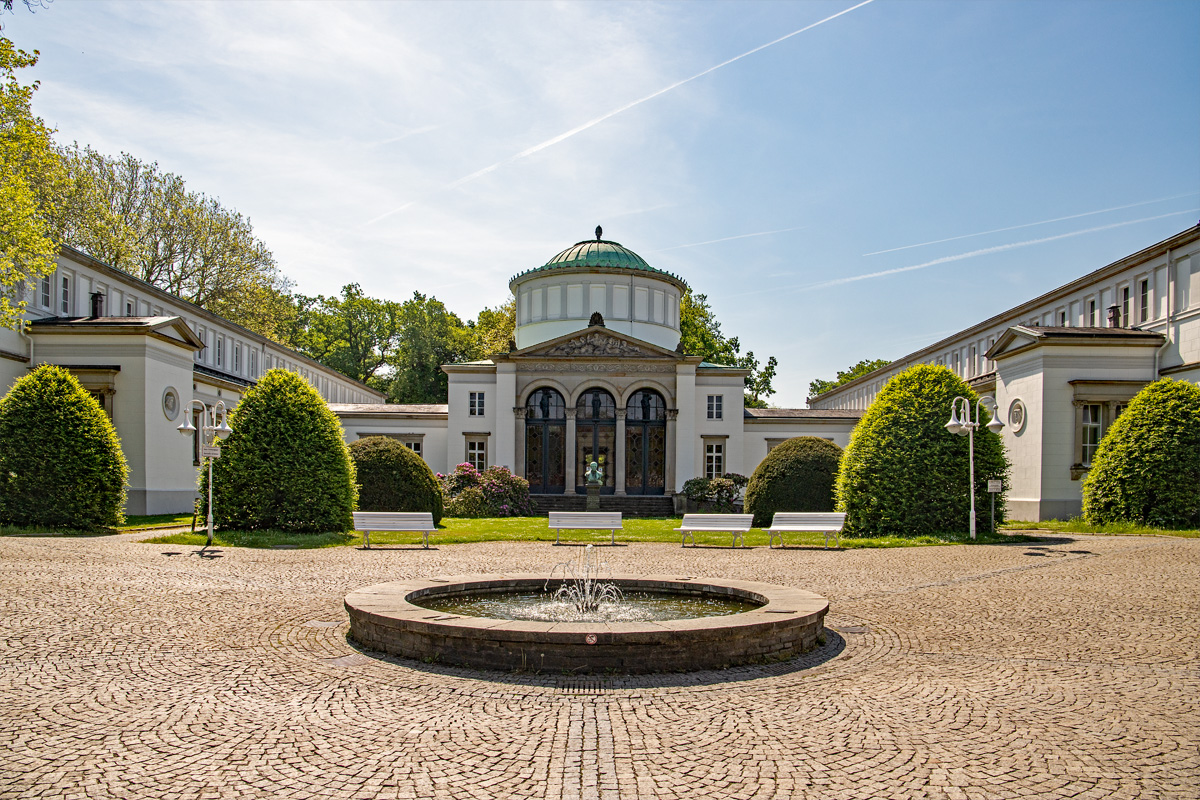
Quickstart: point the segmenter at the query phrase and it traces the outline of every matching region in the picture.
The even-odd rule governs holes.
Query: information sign
[[[221,447],[214,445],[201,445],[200,450],[200,454],[202,458],[211,458],[215,459],[220,457],[221,453]]]
[[[988,487],[987,491],[990,493],[999,493],[1003,491],[1002,484],[1002,480],[992,479],[988,481]]]

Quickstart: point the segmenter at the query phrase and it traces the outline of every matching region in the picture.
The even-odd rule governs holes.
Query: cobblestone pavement
[[[214,559],[197,558],[190,547],[139,544],[130,536],[90,539],[0,538],[0,798],[698,798],[1195,798],[1200,796],[1200,540],[1084,537],[1047,539],[1044,544],[847,551],[691,548],[643,543],[602,550],[613,571],[722,576],[786,584],[818,592],[831,600],[829,643],[801,660],[769,666],[681,675],[581,679],[553,675],[489,674],[362,654],[349,643],[342,598],[356,587],[389,580],[457,573],[543,570],[570,551],[539,543],[448,544],[435,549],[224,550]]]

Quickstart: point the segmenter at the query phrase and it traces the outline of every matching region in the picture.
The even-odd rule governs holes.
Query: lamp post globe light
[[[192,411],[198,412],[201,423],[199,431],[203,438],[201,442],[201,456],[208,461],[207,541],[200,553],[212,546],[214,530],[213,501],[213,461],[220,456],[220,450],[216,443],[218,436],[223,437],[228,436],[232,431],[228,424],[228,412],[223,401],[217,401],[214,406],[206,406],[202,401],[193,399],[185,407],[184,422],[176,429],[183,435],[196,434],[198,429],[191,421]]]
[[[973,435],[980,425],[981,407],[989,409],[992,419],[986,426],[991,431],[998,434],[1004,426],[996,413],[997,405],[991,397],[981,397],[976,402],[974,419],[972,421],[970,400],[959,395],[952,401],[951,418],[945,426],[946,430],[952,434],[967,435],[969,440],[969,460],[970,530],[970,536],[973,541],[976,537],[976,518],[974,484],[974,462]],[[958,416],[961,408],[962,417]]]

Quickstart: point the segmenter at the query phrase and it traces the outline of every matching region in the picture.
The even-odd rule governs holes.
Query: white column
[[[615,472],[615,494],[619,496],[626,496],[626,409],[618,409],[616,413]]]
[[[512,471],[516,475],[526,478],[525,449],[525,422],[527,410],[524,406],[514,406],[513,410],[514,414],[513,431],[514,439],[516,444]]]
[[[576,408],[566,408],[566,417],[565,468],[565,494],[576,494],[576,476],[575,469],[577,456],[576,451]]]
[[[696,435],[696,365],[692,363],[682,363],[677,365],[676,392],[676,405],[678,413],[676,428],[675,467],[675,485],[667,488],[677,492],[684,482],[697,476],[696,455],[697,442]]]
[[[502,412],[503,407],[512,407],[516,401],[516,364],[510,363],[497,363],[495,408],[496,430],[495,448],[492,463],[507,467],[515,472],[516,463],[515,425],[507,423]]]

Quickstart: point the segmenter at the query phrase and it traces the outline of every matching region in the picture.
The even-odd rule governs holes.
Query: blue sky
[[[436,296],[465,319],[508,298],[507,280],[593,233],[594,226],[707,295],[725,329],[758,355],[780,358],[774,405],[802,407],[809,383],[865,358],[896,358],[1193,225],[1200,217],[1200,5],[1190,0],[1000,2],[932,0],[731,3],[443,2],[146,3],[57,0],[32,16],[21,6],[1,19],[6,37],[41,52],[35,110],[68,141],[154,161],[249,217],[299,292],[332,293],[356,281],[371,295],[403,300],[416,290]]]

